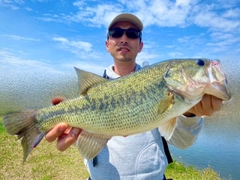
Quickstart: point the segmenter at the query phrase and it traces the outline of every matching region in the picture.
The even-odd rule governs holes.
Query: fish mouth
[[[207,86],[206,86],[205,90],[206,94],[212,95],[218,98],[223,100],[224,101],[229,101],[231,98],[231,94],[228,88],[226,87],[228,86],[225,86],[218,82],[217,83],[213,82],[215,83],[212,83]]]
[[[207,72],[207,76],[209,77],[210,82],[205,88],[205,93],[212,95],[224,101],[229,101],[231,98],[231,94],[228,87],[227,83],[227,79],[225,74],[222,69],[222,67],[219,60],[216,60],[211,62],[209,68]]]
[[[190,100],[190,101],[201,98],[204,94],[208,94],[216,97],[224,101],[227,101],[231,99],[231,97],[227,84],[227,80],[225,75],[222,69],[221,65],[219,61],[205,60],[205,63],[200,65],[201,66],[205,68],[200,68],[198,72],[195,75],[191,75],[184,67],[181,69],[181,82],[178,78],[177,80],[173,78],[170,77],[174,75],[169,76],[170,67],[166,72],[165,77],[164,77],[166,82],[169,89],[170,90],[181,96],[186,100]]]

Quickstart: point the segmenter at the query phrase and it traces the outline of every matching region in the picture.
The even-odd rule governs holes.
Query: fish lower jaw
[[[193,99],[184,98],[184,102],[188,104],[194,104],[194,105],[201,101],[201,100],[203,96],[199,96],[201,97],[197,97]]]

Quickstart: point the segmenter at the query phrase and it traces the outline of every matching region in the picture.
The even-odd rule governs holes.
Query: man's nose
[[[123,36],[121,38],[121,43],[128,43],[128,38],[126,34],[126,32],[124,32]]]

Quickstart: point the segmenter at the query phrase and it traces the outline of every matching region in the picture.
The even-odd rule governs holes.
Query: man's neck
[[[136,67],[136,63],[134,62],[132,63],[122,63],[120,64],[114,63],[113,70],[115,73],[121,76],[125,76],[135,71]]]

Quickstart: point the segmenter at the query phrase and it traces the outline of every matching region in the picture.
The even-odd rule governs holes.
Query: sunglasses
[[[119,28],[114,28],[109,30],[107,35],[112,37],[115,38],[119,38],[123,36],[123,35],[125,31],[127,37],[133,39],[141,38],[141,32],[138,30],[134,28],[125,29]]]

